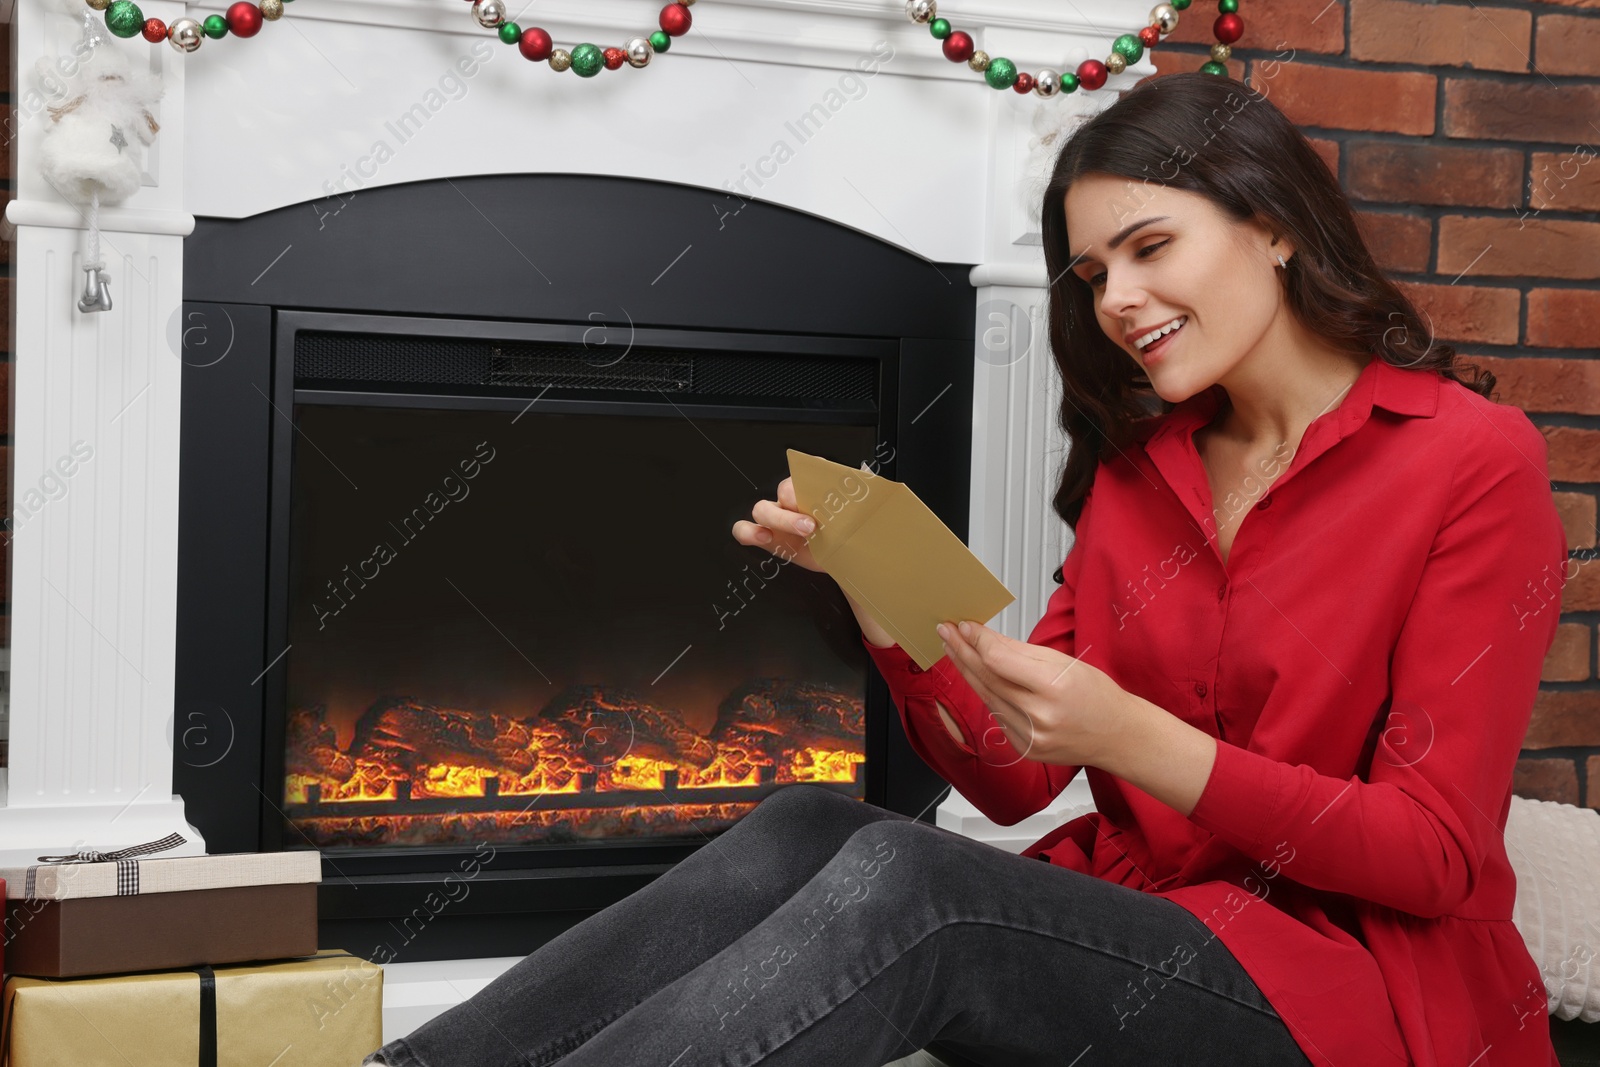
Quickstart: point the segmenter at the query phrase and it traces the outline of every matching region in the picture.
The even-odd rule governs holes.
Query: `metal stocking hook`
[[[86,274],[84,291],[77,304],[79,310],[86,313],[108,311],[112,309],[112,301],[109,289],[110,277],[99,263],[82,268]]]
[[[91,196],[87,218],[88,250],[83,268],[86,275],[84,291],[77,304],[79,311],[86,313],[109,311],[113,307],[108,285],[111,277],[105,271],[100,247],[99,214],[100,205],[99,190],[95,188]]]

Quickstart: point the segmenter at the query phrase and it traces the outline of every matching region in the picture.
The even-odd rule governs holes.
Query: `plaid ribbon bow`
[[[138,857],[166,851],[183,844],[187,839],[177,832],[158,840],[103,852],[90,849],[67,855],[37,857],[42,864],[55,864],[117,862],[117,895],[135,895],[139,893]],[[30,898],[34,897],[36,866],[30,866],[26,872],[25,895]]]

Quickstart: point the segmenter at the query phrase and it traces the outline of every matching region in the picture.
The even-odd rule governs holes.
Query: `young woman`
[[[807,785],[784,788],[656,882],[560,935],[467,1001],[378,1052],[394,1066],[873,1067],[925,1047],[957,1067],[1114,1064],[1554,1066],[1541,977],[1510,917],[1516,884],[1502,843],[1513,770],[1556,624],[1568,550],[1547,481],[1545,440],[1520,410],[1489,401],[1493,376],[1458,377],[1455,357],[1372,261],[1334,178],[1300,132],[1266,99],[1233,80],[1197,73],[1150,80],[1083,125],[1062,148],[1043,203],[1050,328],[1071,448],[1053,505],[1076,534],[1044,616],[1024,643],[972,622],[942,628],[948,655],[924,672],[853,602],[867,649],[888,684],[913,749],[993,820],[1007,826],[1041,810],[1082,770],[1098,808],[1016,854]],[[732,534],[816,571],[807,525],[786,479]]]

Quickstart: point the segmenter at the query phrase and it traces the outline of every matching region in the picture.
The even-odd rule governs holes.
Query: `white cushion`
[[[1506,849],[1518,882],[1512,918],[1543,975],[1550,1016],[1564,1020],[1600,1021],[1600,924],[1600,811],[1562,803],[1536,800],[1512,795],[1505,833]]]

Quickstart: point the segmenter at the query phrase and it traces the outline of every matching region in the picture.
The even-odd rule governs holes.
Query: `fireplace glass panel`
[[[878,470],[877,427],[816,422],[814,417],[757,419],[562,412],[298,402],[291,492],[289,648],[282,802],[290,833],[325,849],[457,845],[465,843],[560,844],[693,838],[730,826],[766,793],[790,783],[818,782],[857,798],[864,797],[866,657],[843,595],[832,580],[733,541],[730,528],[787,475],[787,447]]]

